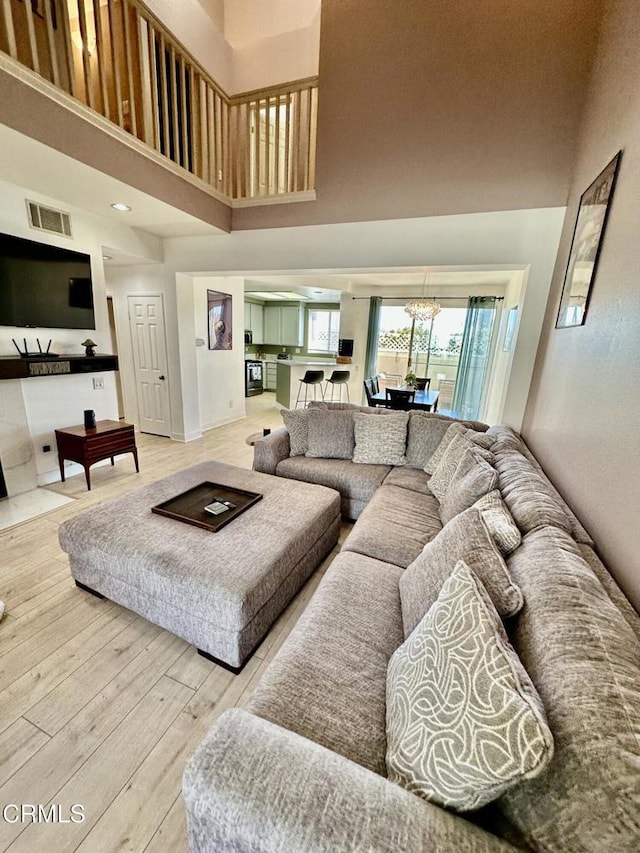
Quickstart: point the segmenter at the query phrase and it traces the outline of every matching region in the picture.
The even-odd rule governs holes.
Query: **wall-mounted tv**
[[[68,329],[95,329],[90,256],[82,253],[0,233],[0,326],[38,327]]]

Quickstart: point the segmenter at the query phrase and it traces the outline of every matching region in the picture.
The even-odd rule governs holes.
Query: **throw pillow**
[[[524,605],[523,596],[518,586],[513,582],[505,561],[499,551],[479,510],[473,507],[453,518],[424,548],[421,553],[406,569],[399,581],[402,614],[405,639],[409,636],[436,600],[444,584],[449,578],[459,560],[464,560],[479,577],[500,615],[505,618],[515,615]]]
[[[496,439],[490,434],[473,429],[468,428],[463,422],[453,422],[448,428],[439,444],[424,467],[425,473],[434,474],[442,458],[446,452],[451,442],[458,436],[462,436],[486,449],[490,449]]]
[[[290,448],[290,457],[294,456],[305,455],[308,449],[308,410],[304,409],[296,410],[290,410],[282,409],[281,414],[285,426],[289,434]]]
[[[408,465],[424,470],[426,465],[440,444],[446,432],[452,424],[451,419],[434,413],[412,410],[409,415],[406,456]]]
[[[375,464],[399,466],[406,464],[405,450],[406,446],[407,427],[409,416],[407,412],[399,412],[383,417],[377,415],[354,413],[353,417],[354,423],[355,445],[353,456],[353,463]]]
[[[471,447],[480,448],[482,452],[489,453],[486,449],[481,447],[467,432],[456,432],[448,443],[446,448],[435,467],[429,483],[429,487],[432,493],[440,502],[444,498],[458,465],[467,449]],[[487,459],[492,458],[487,455]]]
[[[498,475],[491,463],[493,458],[491,454],[481,448],[470,445],[464,453],[455,471],[445,495],[440,501],[440,516],[444,525],[458,514],[473,505],[477,500],[496,488],[498,484]]]
[[[547,767],[553,755],[553,740],[539,695],[509,641],[497,613],[481,583],[463,560],[459,562],[436,602],[412,634],[392,656],[387,674],[387,766],[389,779],[434,803],[463,812],[484,806],[521,781],[535,777]]]
[[[505,556],[509,554],[519,546],[522,540],[522,536],[502,498],[499,490],[495,489],[486,494],[473,504],[480,512],[494,540],[501,551]]]
[[[354,445],[354,429],[353,412],[349,410],[338,410],[319,408],[308,409],[308,449],[305,455],[309,457],[351,459],[353,455]]]

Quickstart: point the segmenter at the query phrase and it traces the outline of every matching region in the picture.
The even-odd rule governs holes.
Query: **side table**
[[[84,468],[88,491],[91,490],[90,473],[90,466],[109,457],[114,466],[114,456],[129,452],[133,454],[137,473],[139,473],[139,465],[133,425],[120,421],[102,420],[97,422],[95,428],[87,429],[82,425],[55,430],[61,477],[62,482],[65,482],[64,460],[69,460],[81,464]]]

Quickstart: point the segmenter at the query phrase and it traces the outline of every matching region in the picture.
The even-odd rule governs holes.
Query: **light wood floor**
[[[329,556],[279,619],[241,674],[237,677],[198,656],[192,646],[120,606],[82,592],[73,585],[66,556],[58,547],[57,525],[78,512],[195,463],[211,458],[250,468],[253,450],[243,440],[252,432],[282,424],[271,393],[249,399],[247,419],[210,431],[200,440],[185,445],[155,437],[138,435],[141,473],[136,475],[131,456],[121,457],[114,466],[92,468],[92,492],[87,492],[83,474],[55,487],[56,491],[77,499],[74,503],[0,533],[0,594],[8,611],[0,626],[0,810],[7,804],[60,804],[65,818],[72,803],[84,805],[84,823],[10,823],[0,818],[0,850],[47,853],[141,851],[148,853],[182,853],[187,850],[185,818],[180,790],[183,767],[216,718],[227,708],[245,704],[261,675],[301,614],[336,552]]]

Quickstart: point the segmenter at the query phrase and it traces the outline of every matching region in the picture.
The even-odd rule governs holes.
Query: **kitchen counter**
[[[286,408],[294,408],[300,386],[300,381],[307,370],[315,369],[324,371],[327,380],[338,363],[334,360],[326,361],[298,361],[281,359],[277,361],[277,377],[276,402]],[[324,383],[320,386],[309,386],[307,390],[307,398],[313,399],[314,388],[316,392],[316,399],[322,399],[320,388],[324,388]],[[304,396],[304,387],[301,395]]]

